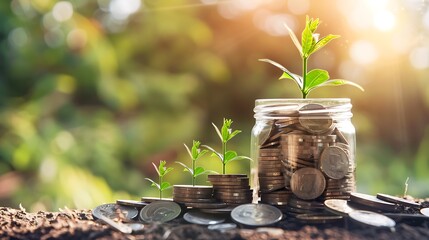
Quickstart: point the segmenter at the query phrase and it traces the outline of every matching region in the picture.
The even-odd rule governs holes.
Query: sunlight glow
[[[310,2],[307,0],[289,0],[287,4],[289,10],[294,14],[300,15],[303,14],[307,13],[310,7]]]
[[[58,21],[59,22],[63,22],[68,20],[72,17],[73,13],[73,7],[71,3],[67,1],[60,1],[53,6],[52,12],[54,19]]]
[[[413,67],[417,69],[424,69],[429,68],[429,47],[421,47],[414,49],[409,56],[410,62]]]
[[[141,6],[141,1],[139,0],[112,0],[109,5],[109,9],[114,18],[121,20],[128,18],[130,15],[138,11]]]
[[[20,28],[16,28],[9,33],[8,38],[9,44],[14,47],[18,48],[22,47],[28,43],[28,36],[26,32],[23,28],[19,27]]]
[[[373,23],[376,28],[382,31],[388,31],[392,30],[395,26],[396,20],[395,16],[389,11],[385,10],[381,10],[377,12],[376,12],[373,19]]]
[[[349,53],[351,58],[357,63],[361,65],[368,65],[374,62],[378,57],[378,52],[375,46],[371,42],[364,40],[361,40],[354,42],[351,47]]]

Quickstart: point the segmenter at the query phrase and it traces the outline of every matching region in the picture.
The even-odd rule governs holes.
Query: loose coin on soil
[[[300,214],[296,215],[297,220],[304,223],[318,224],[322,224],[327,223],[337,222],[343,219],[343,217],[338,215],[332,215],[325,213],[311,213],[307,214]]]
[[[386,194],[378,193],[376,196],[377,198],[382,200],[385,201],[398,204],[399,205],[406,207],[410,207],[419,208],[420,206],[420,204],[398,197]]]
[[[396,210],[397,212],[397,207],[395,204],[378,199],[376,196],[360,193],[353,192],[350,194],[350,198],[351,202],[373,208],[378,210],[395,212]]]
[[[179,216],[181,212],[181,208],[177,203],[168,201],[156,201],[151,203],[145,207],[140,211],[140,219],[145,222],[167,222],[174,219],[178,216]]]
[[[349,163],[348,155],[344,150],[339,147],[331,146],[333,147],[328,147],[324,149],[320,157],[320,169],[329,177],[333,179],[342,179],[348,173]]]
[[[429,217],[429,208],[424,208],[420,209],[421,214],[422,214]]]
[[[112,219],[119,218],[123,217],[128,220],[132,220],[134,218],[138,215],[138,211],[136,208],[127,206],[123,206],[112,203],[108,203],[110,204],[104,204],[96,207],[92,212],[93,216],[98,219],[99,219],[101,215],[103,215],[108,218]]]
[[[232,210],[231,215],[232,219],[236,222],[244,225],[251,226],[267,226],[276,223],[282,219],[283,215],[281,211],[277,208],[273,206],[265,204],[244,204],[238,206]]]
[[[142,208],[149,204],[150,203],[140,201],[130,200],[116,200],[116,204],[124,206],[128,206],[137,208],[139,208],[137,209]]]
[[[396,222],[390,218],[378,213],[373,212],[369,211],[357,210],[349,213],[349,217],[354,220],[360,223],[371,226],[378,227],[386,227],[391,228],[395,226]]]
[[[329,211],[339,215],[346,216],[351,212],[355,210],[356,209],[354,209],[348,205],[348,201],[347,200],[339,199],[329,199],[324,201],[324,204],[327,210],[329,210]]]
[[[326,181],[324,176],[318,169],[312,168],[301,168],[294,172],[292,175],[290,182],[292,192],[298,197],[305,200],[309,200],[314,199],[318,197],[322,194],[325,189],[326,185]]]
[[[187,222],[202,225],[207,225],[218,224],[222,223],[226,220],[224,217],[203,212],[195,210],[191,210],[184,214],[183,218],[187,221]]]
[[[217,224],[209,225],[208,228],[210,230],[215,230],[223,232],[229,230],[231,230],[237,228],[237,225],[234,223],[219,223],[221,224]]]

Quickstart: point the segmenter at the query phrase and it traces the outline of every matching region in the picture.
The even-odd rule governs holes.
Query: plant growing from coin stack
[[[163,179],[165,175],[173,170],[173,168],[171,167],[166,168],[166,161],[161,160],[158,166],[156,166],[152,161],[152,164],[154,167],[158,175],[158,183],[153,180],[149,178],[144,178],[153,184],[150,185],[156,187],[159,191],[159,198],[162,199],[162,193],[163,191],[168,189],[172,187],[171,186],[169,182],[164,182]]]
[[[193,144],[191,150],[185,143],[184,145],[188,153],[192,160],[192,165],[193,166],[189,167],[185,164],[181,162],[177,161],[176,162],[184,167],[184,171],[188,172],[191,174],[192,178],[192,186],[195,186],[195,182],[196,178],[197,177],[203,174],[213,173],[217,173],[215,171],[207,170],[200,166],[196,166],[196,161],[199,159],[209,151],[207,150],[201,150],[200,147],[201,142],[193,140]]]
[[[330,77],[328,71],[320,69],[315,69],[308,71],[308,60],[311,55],[325,46],[332,40],[341,37],[338,35],[334,35],[330,34],[324,37],[319,39],[320,34],[316,33],[315,32],[320,22],[318,18],[314,19],[306,16],[306,24],[301,37],[301,44],[292,30],[286,25],[285,25],[293,42],[300,54],[302,61],[302,76],[296,74],[291,72],[286,68],[280,64],[269,59],[260,59],[260,61],[267,62],[277,67],[283,71],[283,73],[279,79],[290,79],[294,81],[300,89],[303,98],[306,98],[309,93],[313,90],[320,87],[327,86],[351,85],[356,87],[363,91],[363,88],[358,84],[342,79],[329,79]]]
[[[223,123],[221,130],[213,123],[212,124],[216,131],[221,141],[222,145],[221,152],[218,152],[212,148],[206,145],[203,146],[208,149],[212,152],[212,155],[218,157],[222,163],[222,174],[226,174],[226,166],[229,162],[238,160],[242,160],[246,159],[248,160],[252,160],[251,158],[244,156],[239,156],[236,151],[228,150],[227,147],[227,143],[234,137],[241,132],[241,130],[237,130],[233,131],[231,127],[231,126],[233,122],[231,119],[225,119],[224,118]]]

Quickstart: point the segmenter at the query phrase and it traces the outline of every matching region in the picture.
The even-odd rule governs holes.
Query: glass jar
[[[327,199],[349,199],[350,193],[356,191],[355,174],[356,165],[355,160],[355,129],[351,121],[352,115],[351,111],[352,105],[350,99],[340,98],[332,99],[264,99],[256,100],[254,109],[256,122],[252,130],[251,143],[251,156],[253,160],[251,171],[251,184],[254,190],[253,203],[259,202],[296,209],[296,207],[309,202],[317,205]]]

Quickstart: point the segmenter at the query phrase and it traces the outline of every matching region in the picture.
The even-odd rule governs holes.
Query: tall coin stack
[[[354,174],[355,170],[354,157],[347,139],[340,130],[340,121],[329,114],[330,110],[319,104],[312,103],[304,105],[295,111],[288,109],[282,116],[281,106],[272,107],[273,111],[263,113],[272,119],[264,122],[264,126],[259,132],[257,156],[258,160],[258,168],[257,172],[258,178],[260,202],[272,204],[294,215],[301,213],[319,212],[323,210],[323,201],[332,198],[349,199],[351,192],[355,191],[355,181]]]
[[[252,200],[252,190],[250,189],[248,176],[244,174],[240,174],[230,175],[231,174],[224,175],[218,174],[220,175],[208,175],[208,180],[212,183],[213,187],[213,195],[215,199],[221,202],[226,203],[232,205],[250,203]]]

